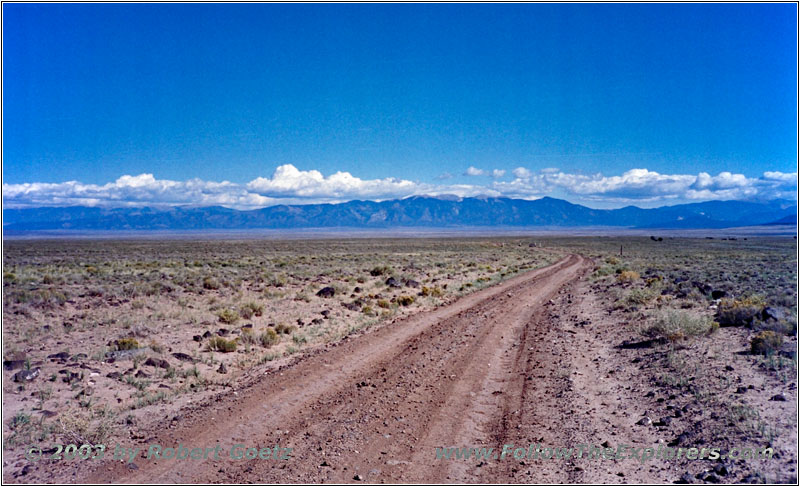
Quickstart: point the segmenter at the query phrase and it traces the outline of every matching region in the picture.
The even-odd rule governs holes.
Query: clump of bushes
[[[220,337],[214,337],[209,340],[207,347],[207,351],[217,351],[225,353],[233,352],[237,349],[237,344],[235,340],[228,340],[224,338]]]
[[[274,331],[278,334],[286,334],[286,335],[290,334],[294,331],[297,330],[297,327],[293,325],[286,325],[282,323],[278,323],[274,328]]]
[[[426,296],[441,297],[443,294],[443,290],[438,287],[431,287],[423,286],[419,294],[421,296]]]
[[[655,277],[647,278],[644,284],[648,287],[661,283],[663,279],[662,278],[661,276],[657,276]]]
[[[391,305],[390,305],[389,301],[385,300],[386,299],[382,299],[377,301],[377,305],[381,308],[387,309],[390,308]]]
[[[736,299],[722,299],[718,307],[717,314],[717,321],[724,326],[751,326],[764,309],[766,303],[762,297],[758,296],[751,296],[746,298]]]
[[[627,304],[632,305],[645,305],[657,297],[657,292],[652,289],[637,289],[639,288],[633,290],[626,295],[624,299]]]
[[[277,331],[269,326],[266,331],[260,334],[258,338],[259,342],[263,347],[268,348],[276,344],[280,341],[280,337]]]
[[[648,328],[644,330],[644,335],[654,338],[664,338],[673,341],[704,335],[711,333],[717,329],[719,325],[707,316],[688,311],[670,309],[661,311],[654,315],[652,324]]]
[[[239,314],[245,319],[249,319],[255,316],[259,317],[263,315],[264,307],[263,305],[255,302],[249,302],[242,305],[239,310]]]
[[[751,353],[757,355],[763,355],[768,356],[773,354],[780,349],[783,343],[783,337],[781,334],[771,331],[761,331],[754,336],[750,341],[751,349]]]
[[[215,279],[211,277],[205,277],[203,280],[203,287],[204,289],[213,290],[218,290],[220,287],[220,283]]]
[[[617,281],[623,283],[628,283],[633,282],[641,278],[637,272],[629,270],[624,270],[617,274]]]
[[[408,296],[404,295],[397,298],[398,303],[403,306],[408,306],[414,303],[416,299],[412,296]]]
[[[218,312],[217,316],[220,322],[227,324],[233,324],[237,322],[240,318],[239,314],[236,310],[230,309],[223,309]]]
[[[128,337],[130,338],[124,338],[116,340],[115,345],[117,350],[131,350],[140,348],[138,341],[134,338]]]
[[[385,265],[381,266],[377,266],[373,268],[370,272],[370,275],[374,277],[391,274],[394,270],[390,267]]]

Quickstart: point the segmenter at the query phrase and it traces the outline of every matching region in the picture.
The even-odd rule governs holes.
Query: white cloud
[[[471,176],[482,176],[486,174],[484,170],[476,168],[472,166],[471,166],[465,171],[464,175]]]
[[[531,171],[523,167],[519,167],[512,170],[512,173],[516,178],[521,179],[526,179],[530,178],[533,174]]]
[[[206,181],[198,179],[179,181],[156,179],[153,174],[125,175],[112,182],[100,185],[79,182],[3,184],[3,203],[6,208],[79,205],[112,207],[129,206],[175,206],[179,205],[208,206],[217,205],[241,209],[251,209],[280,204],[295,204],[350,201],[356,199],[383,200],[418,195],[451,195],[462,197],[482,195],[529,199],[555,195],[579,202],[666,204],[685,201],[746,199],[763,200],[779,198],[797,201],[797,173],[766,172],[760,177],[752,178],[729,172],[721,172],[714,176],[703,171],[696,175],[682,174],[663,174],[643,168],[632,169],[617,175],[567,173],[553,168],[534,172],[521,166],[511,171],[515,178],[510,181],[494,180],[487,185],[424,183],[394,178],[365,180],[341,171],[326,176],[316,170],[300,170],[289,164],[278,167],[270,177],[259,177],[246,184]],[[498,179],[506,174],[503,170],[485,171],[471,167],[470,169]]]
[[[385,199],[406,196],[417,191],[420,185],[411,181],[392,178],[365,180],[352,176],[349,172],[338,172],[326,177],[316,170],[302,171],[290,164],[278,166],[271,178],[258,177],[246,185],[247,189],[254,193],[269,197],[275,197],[353,199],[363,198],[376,199]]]
[[[185,205],[208,206],[218,205],[241,208],[256,208],[276,204],[275,199],[248,192],[240,186],[226,181],[220,182],[209,182],[196,179],[184,181],[158,180],[151,174],[143,174],[136,176],[124,175],[113,182],[102,185],[86,184],[75,181],[60,183],[39,183],[3,184],[3,195],[4,205],[10,207],[55,206],[166,206]]]

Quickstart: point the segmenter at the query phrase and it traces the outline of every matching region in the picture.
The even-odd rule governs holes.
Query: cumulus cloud
[[[476,168],[472,166],[471,166],[465,171],[464,175],[471,176],[482,176],[486,174],[484,170]]]
[[[512,172],[512,173],[516,178],[521,179],[528,179],[533,176],[533,174],[530,170],[523,167],[516,167]]]
[[[4,205],[8,207],[53,206],[165,206],[188,205],[208,206],[217,205],[241,208],[254,208],[276,204],[274,199],[246,191],[238,185],[226,181],[220,182],[211,182],[194,179],[183,181],[158,180],[151,174],[142,174],[136,176],[124,175],[113,182],[102,185],[86,184],[75,181],[60,183],[39,183],[3,184],[3,195]]]
[[[548,193],[558,190],[588,200],[598,200],[626,203],[679,200],[783,199],[796,199],[797,185],[797,173],[765,172],[761,178],[749,178],[741,174],[722,172],[715,176],[702,172],[696,175],[684,174],[663,174],[643,168],[631,169],[618,176],[606,176],[601,173],[591,174],[566,173],[556,169],[543,169],[536,173],[521,167],[512,171],[517,178],[510,182],[495,183],[494,187],[505,194]]]
[[[355,177],[348,172],[337,172],[327,177],[323,176],[321,172],[315,170],[301,171],[289,163],[278,167],[274,172],[271,178],[260,177],[247,184],[247,189],[254,193],[269,197],[277,197],[351,199],[364,198],[390,198],[406,196],[416,191],[419,185],[411,181],[392,178],[365,180]]]
[[[216,205],[240,209],[252,209],[280,204],[333,203],[357,199],[382,200],[421,195],[450,195],[465,197],[483,195],[531,199],[554,194],[578,202],[597,202],[628,204],[740,199],[744,200],[797,199],[797,173],[769,171],[755,178],[729,172],[689,174],[664,174],[642,168],[632,169],[618,175],[568,173],[554,168],[535,171],[522,167],[512,170],[513,180],[497,180],[506,174],[503,170],[486,171],[470,167],[476,172],[496,179],[485,185],[426,183],[395,178],[362,179],[347,172],[336,172],[327,176],[316,170],[301,170],[289,164],[277,167],[271,177],[259,177],[245,184],[194,179],[183,181],[157,179],[153,174],[125,175],[112,182],[100,185],[79,182],[3,184],[3,203],[6,208],[17,208],[43,206],[73,206],[78,205],[111,207],[134,206],[209,206]]]

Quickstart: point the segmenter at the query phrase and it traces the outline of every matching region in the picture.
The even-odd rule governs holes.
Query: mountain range
[[[7,233],[64,230],[112,231],[127,230],[279,229],[344,227],[357,228],[428,227],[434,228],[510,226],[515,227],[543,226],[568,227],[602,226],[636,228],[688,229],[693,228],[723,228],[770,224],[796,224],[797,202],[779,199],[771,202],[713,201],[645,209],[632,206],[616,209],[595,209],[548,197],[532,200],[489,197],[415,196],[402,199],[383,201],[353,201],[335,204],[281,205],[254,210],[236,210],[223,207],[107,208],[77,206],[67,207],[47,207],[3,210],[3,230]]]

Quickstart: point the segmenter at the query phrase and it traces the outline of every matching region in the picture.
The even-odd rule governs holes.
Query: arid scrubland
[[[773,448],[777,454],[769,462],[725,461],[704,471],[680,479],[684,482],[796,482],[797,440],[797,241],[790,238],[746,238],[660,239],[646,238],[551,239],[548,244],[592,257],[597,267],[589,278],[604,307],[609,325],[605,329],[614,330],[614,336],[607,339],[618,350],[616,358],[633,381],[649,392],[633,410],[640,417],[639,428],[655,428],[659,436],[674,446],[718,445],[724,448],[741,445]]]
[[[299,241],[191,241],[185,240],[91,241],[7,241],[4,252],[3,301],[4,415],[11,419],[3,425],[4,448],[13,449],[34,442],[51,442],[62,436],[93,443],[105,441],[111,435],[133,433],[137,422],[166,413],[201,394],[224,391],[243,373],[279,362],[303,350],[333,342],[376,325],[389,324],[400,317],[448,303],[459,296],[555,261],[559,255],[529,247],[529,239],[475,239],[375,239]]]
[[[455,238],[264,241],[249,240],[5,241],[3,287],[4,447],[18,476],[27,468],[21,453],[26,444],[93,443],[146,440],[165,421],[180,422],[180,407],[223,394],[235,394],[234,386],[373,328],[404,325],[400,318],[449,303],[458,297],[535,268],[554,263],[569,252],[592,258],[593,269],[569,290],[563,289],[549,305],[549,315],[526,326],[551,326],[558,344],[571,343],[573,362],[561,364],[562,375],[547,380],[565,382],[564,391],[574,386],[596,409],[596,417],[609,419],[608,431],[633,434],[674,446],[734,446],[773,447],[777,453],[769,462],[725,461],[661,466],[663,478],[685,481],[796,481],[797,437],[797,240],[786,238],[653,238],[642,237]],[[587,368],[626,391],[626,417],[622,419],[578,380]],[[626,471],[635,479],[636,464]],[[472,340],[467,334],[454,340]]]

